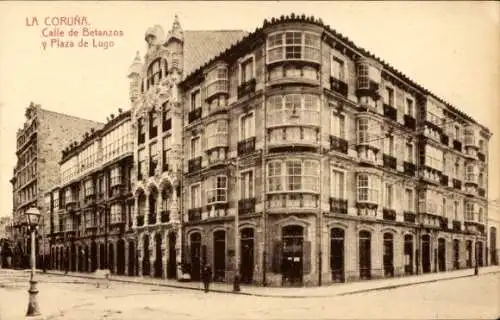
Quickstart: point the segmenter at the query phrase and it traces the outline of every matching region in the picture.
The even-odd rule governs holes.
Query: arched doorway
[[[163,274],[163,267],[162,258],[163,260],[162,253],[162,237],[161,233],[157,233],[155,236],[155,264],[154,277],[161,278],[162,278]]]
[[[482,241],[478,241],[477,244],[477,255],[478,265],[479,267],[483,267],[484,263],[483,262],[483,243]]]
[[[176,243],[176,233],[174,232],[170,232],[168,236],[168,251],[167,272],[167,277],[168,279],[172,279],[176,278],[177,269],[176,266],[176,251],[175,247]]]
[[[282,280],[284,285],[302,285],[303,279],[303,257],[304,231],[302,226],[294,225],[282,227],[283,256],[282,259]]]
[[[129,241],[128,252],[128,275],[130,276],[134,276],[136,275],[135,266],[136,255],[135,244],[133,240],[131,240]]]
[[[359,263],[360,279],[371,279],[371,233],[365,230],[359,231]]]
[[[254,228],[245,228],[241,230],[241,238],[240,242],[241,254],[241,267],[240,271],[241,277],[241,282],[249,284],[253,282],[254,258]]]
[[[200,279],[201,263],[201,234],[196,232],[197,233],[192,233],[190,236],[190,246],[191,268],[191,276],[192,280],[197,281],[201,280]]]
[[[490,252],[490,260],[492,265],[498,265],[498,256],[496,244],[497,244],[497,229],[494,227],[490,227],[490,246],[489,244]]]
[[[472,241],[470,240],[466,240],[466,266],[467,268],[471,268],[472,266]]]
[[[441,271],[439,272],[446,271],[446,242],[444,238],[439,238],[438,241],[438,270]]]
[[[383,236],[383,258],[384,276],[389,277],[393,277],[394,275],[394,237],[392,233],[384,233]]]
[[[213,233],[213,246],[214,250],[213,254],[214,268],[214,281],[225,281],[225,269],[226,265],[225,261],[226,257],[225,253],[226,249],[226,241],[225,237],[226,233],[224,230],[218,230]]]
[[[421,239],[422,247],[422,269],[423,273],[427,273],[431,272],[431,256],[430,258],[431,253],[430,240],[430,236],[428,235],[422,235]]]
[[[92,241],[91,246],[91,272],[94,272],[97,268],[97,243],[94,241]]]
[[[108,246],[108,269],[109,269],[111,273],[115,273],[115,269],[114,264],[115,266],[114,255],[114,247],[113,243],[109,243]]]
[[[116,271],[118,275],[124,275],[125,273],[125,242],[122,238],[117,241],[117,266]]]
[[[150,276],[150,255],[149,244],[150,240],[149,239],[149,235],[144,235],[143,242],[143,249],[142,268],[142,275],[145,276]]]
[[[453,242],[453,265],[454,269],[459,269],[460,267],[459,260],[460,254],[460,250],[459,245],[460,243],[458,239],[454,239]]]
[[[413,240],[413,236],[409,234],[406,234],[404,238],[404,248],[405,262],[404,260],[405,268],[405,275],[409,275],[413,274],[413,259],[414,261],[413,255],[414,249]]]
[[[332,277],[332,281],[337,282],[344,282],[344,249],[345,233],[343,229],[339,228],[332,228],[330,234],[330,266]]]

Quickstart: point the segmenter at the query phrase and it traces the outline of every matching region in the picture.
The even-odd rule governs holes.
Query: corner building
[[[216,281],[232,281],[235,272],[236,254],[240,253],[240,275],[243,282],[280,286],[311,285],[442,271],[473,266],[477,259],[479,266],[486,263],[487,169],[489,130],[465,114],[412,81],[389,65],[314,18],[293,15],[269,21],[211,60],[182,78],[179,97],[182,153],[178,211],[182,219],[181,258],[195,280],[200,278],[200,265],[210,263]],[[239,215],[239,251],[235,246],[235,214]]]

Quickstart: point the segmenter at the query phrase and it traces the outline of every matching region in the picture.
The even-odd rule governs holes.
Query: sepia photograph
[[[223,319],[227,320],[390,319],[500,319],[500,110],[500,1],[1,1],[0,8],[0,320],[60,320]]]

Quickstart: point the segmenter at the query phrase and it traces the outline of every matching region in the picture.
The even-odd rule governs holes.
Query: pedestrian
[[[205,264],[202,271],[202,278],[204,285],[204,291],[206,294],[209,290],[209,286],[211,278],[211,269],[209,265],[207,264]]]

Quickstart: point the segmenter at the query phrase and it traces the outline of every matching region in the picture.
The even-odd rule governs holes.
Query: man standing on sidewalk
[[[206,294],[209,290],[209,286],[211,278],[211,269],[209,265],[207,264],[205,264],[202,271],[202,278],[204,285],[204,290]]]

